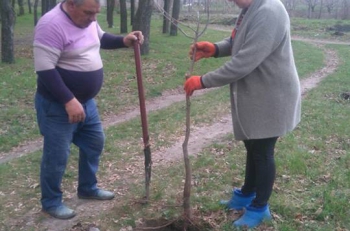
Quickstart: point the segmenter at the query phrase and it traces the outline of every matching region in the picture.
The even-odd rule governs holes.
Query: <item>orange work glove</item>
[[[184,85],[184,89],[186,93],[187,96],[191,96],[195,90],[199,90],[204,88],[201,82],[201,76],[191,76],[185,81]]]
[[[189,54],[191,61],[193,58],[193,54],[196,47],[195,61],[197,61],[202,58],[208,58],[214,56],[216,52],[216,48],[214,44],[210,42],[204,41],[200,42],[198,42],[194,45],[191,45]]]

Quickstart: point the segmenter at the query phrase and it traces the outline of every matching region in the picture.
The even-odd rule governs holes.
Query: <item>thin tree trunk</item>
[[[106,14],[108,26],[110,28],[112,28],[114,24],[113,21],[113,17],[115,4],[115,0],[107,0],[107,16]]]
[[[120,0],[120,33],[126,33],[128,32],[127,23],[127,13],[126,0]]]
[[[43,16],[47,11],[47,4],[48,2],[44,0],[45,1],[41,1],[41,16]]]
[[[318,19],[321,19],[322,15],[323,7],[323,0],[320,0],[320,7],[319,12]]]
[[[18,16],[24,15],[24,11],[23,0],[18,0],[19,11]]]
[[[181,5],[180,0],[174,0],[173,2],[172,17],[174,21],[175,22],[171,24],[170,31],[170,35],[172,36],[176,36],[177,34],[177,22],[179,18],[180,11],[180,7]]]
[[[43,0],[41,1],[42,3],[42,15],[41,13],[42,17],[45,13],[49,11],[56,6],[56,0]]]
[[[34,25],[35,27],[38,21],[38,11],[37,13],[38,4],[39,0],[35,0],[34,3],[33,9],[34,13]]]
[[[32,9],[31,0],[28,0],[27,2],[28,6],[28,10],[29,14],[32,14]]]
[[[133,27],[133,31],[137,30],[142,31],[142,32],[144,36],[144,42],[142,46],[141,47],[141,55],[145,55],[149,53],[149,48],[150,28],[151,18],[152,14],[153,4],[153,0],[140,0],[139,3],[138,7],[134,20]]]
[[[13,29],[15,21],[15,13],[13,9],[9,0],[1,0],[1,14],[2,18],[1,23],[1,40],[2,62],[5,63],[13,63],[15,62],[14,53],[14,34]]]
[[[135,13],[135,0],[130,0],[130,25],[133,25]]]
[[[170,1],[172,0],[164,0],[164,5],[163,9],[165,13],[164,15],[163,13],[163,30],[162,32],[167,34],[168,32],[169,34],[169,29],[170,23],[169,19],[165,16],[165,14],[169,14],[170,8]]]

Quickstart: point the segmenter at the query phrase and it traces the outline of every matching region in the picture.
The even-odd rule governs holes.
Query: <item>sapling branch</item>
[[[186,95],[186,121],[185,138],[183,144],[182,144],[184,160],[185,168],[185,182],[183,196],[184,220],[184,229],[182,230],[187,230],[188,223],[191,221],[192,214],[190,201],[191,191],[191,182],[192,172],[191,165],[189,160],[188,147],[188,143],[190,136],[190,127],[191,123],[190,120],[191,104],[190,97]],[[188,73],[186,73],[185,79],[189,78],[192,74],[194,69],[196,53],[196,44],[201,36],[203,35],[207,28],[209,23],[209,10],[207,10],[207,20],[205,26],[201,31],[200,25],[201,27],[199,13],[197,10],[197,21],[194,28],[179,21],[172,18],[163,8],[156,4],[157,8],[163,15],[167,19],[178,28],[181,33],[192,40],[193,52]],[[182,26],[190,30],[193,34],[193,36],[188,35],[180,26]]]

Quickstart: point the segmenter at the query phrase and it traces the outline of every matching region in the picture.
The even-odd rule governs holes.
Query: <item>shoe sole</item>
[[[87,199],[102,200],[110,200],[114,199],[114,195],[113,197],[102,197],[104,198],[93,196],[79,196],[78,194],[78,198],[81,199]]]
[[[63,220],[67,220],[72,218],[76,216],[76,213],[71,214],[73,215],[67,216],[58,216],[54,214],[44,210],[42,210],[43,213],[48,215],[54,218]]]

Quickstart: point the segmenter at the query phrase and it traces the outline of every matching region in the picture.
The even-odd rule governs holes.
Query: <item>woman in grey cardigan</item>
[[[183,85],[187,95],[191,96],[193,91],[205,88],[218,87],[229,84],[230,86],[231,105],[234,134],[236,139],[244,142],[247,153],[245,179],[242,189],[235,189],[231,199],[225,204],[232,209],[245,209],[243,216],[234,222],[234,226],[246,226],[250,228],[258,226],[264,220],[271,219],[268,201],[272,192],[275,176],[274,148],[278,138],[293,130],[300,121],[301,105],[300,83],[295,65],[291,42],[289,16],[280,0],[229,0],[235,2],[242,10],[230,37],[214,44],[210,42],[199,42],[190,48],[190,57],[196,61],[202,58],[231,56],[231,59],[218,69],[200,76],[190,76]]]

